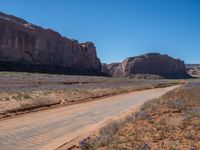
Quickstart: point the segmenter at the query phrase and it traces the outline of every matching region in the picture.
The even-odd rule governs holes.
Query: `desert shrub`
[[[146,143],[141,143],[143,144],[139,144],[136,149],[139,150],[151,150],[151,147]]]
[[[135,118],[134,121],[141,120],[145,120],[143,119],[149,120],[153,119],[152,118],[150,114],[148,112],[144,111],[140,111],[136,113],[132,116]]]
[[[84,150],[88,150],[92,149],[90,150],[98,149],[99,147],[103,147],[107,145],[114,140],[114,136],[121,127],[123,126],[124,122],[120,121],[112,123],[111,124],[105,127],[100,131],[99,136],[96,137],[91,139],[92,138],[88,138],[84,140],[79,143],[81,149]]]
[[[189,108],[185,110],[185,113],[190,116],[194,116],[200,118],[200,108]]]
[[[154,110],[159,110],[161,104],[161,100],[159,99],[155,99],[150,101],[149,101],[143,104],[142,108],[141,106],[141,111],[144,111],[149,113],[153,113],[156,111]]]
[[[190,83],[189,85],[186,85],[174,90],[169,92],[165,95],[158,99],[155,99],[147,102],[142,106],[140,111],[127,117],[127,118],[119,122],[110,125],[102,129],[98,135],[94,137],[84,140],[80,145],[81,149],[86,150],[93,150],[101,148],[106,149],[126,149],[126,144],[130,145],[134,143],[133,148],[137,150],[151,150],[151,145],[147,142],[145,142],[144,137],[157,141],[157,148],[166,149],[170,149],[179,150],[183,149],[182,141],[178,139],[183,139],[188,142],[189,150],[195,150],[199,148],[198,143],[192,141],[199,141],[200,139],[200,84],[194,84]],[[177,116],[183,118],[176,125],[176,121]],[[174,124],[170,124],[169,121],[170,118],[175,120]],[[126,137],[125,141],[121,139],[121,135]],[[124,131],[127,133],[124,136]]]
[[[85,139],[79,143],[80,148],[83,150],[93,150],[97,149],[101,147],[109,146],[109,144],[114,143],[118,144],[121,142],[119,138],[115,136],[120,129],[128,123],[129,123],[140,120],[151,120],[151,115],[144,111],[139,111],[127,117],[126,118],[126,119],[111,123],[112,124],[108,125],[101,130],[100,131],[98,136],[91,138],[90,137],[86,139]],[[121,148],[118,147],[118,149],[125,149],[123,147],[123,145],[120,145]],[[109,147],[109,149],[114,149],[110,147]],[[141,150],[143,150],[142,148]]]
[[[182,109],[186,108],[186,104],[184,100],[178,99],[176,100],[172,100],[168,102],[167,103],[167,107],[176,109],[180,110],[184,110]]]

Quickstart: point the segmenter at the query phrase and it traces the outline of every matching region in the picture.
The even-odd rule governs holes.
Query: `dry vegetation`
[[[33,73],[26,73],[4,72],[0,72],[0,118],[19,114],[35,110],[62,105],[67,105],[79,103],[89,101],[103,97],[134,91],[153,88],[173,85],[178,83],[178,81],[162,80],[140,80],[125,78],[94,77],[88,76],[80,76],[58,75],[43,74]]]
[[[101,130],[99,134],[88,138],[80,142],[80,148],[84,150],[147,150],[200,150],[200,83],[189,83],[189,84],[174,90],[168,93],[162,97],[148,102],[143,105],[140,111],[128,117],[124,120],[119,121],[107,126]]]

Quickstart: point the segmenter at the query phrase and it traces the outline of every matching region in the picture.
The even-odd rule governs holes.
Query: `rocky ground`
[[[57,106],[64,105],[69,105],[89,101],[103,97],[139,90],[159,87],[172,85],[177,83],[177,81],[169,80],[143,80],[124,78],[95,77],[87,76],[80,76],[58,75],[43,74],[33,73],[27,73],[5,72],[0,72],[0,118],[5,117],[40,109]]]
[[[200,82],[193,82],[172,91],[168,93],[162,97],[148,102],[144,104],[139,112],[128,117],[124,120],[119,121],[112,124],[102,129],[99,134],[91,137],[80,142],[80,148],[84,150],[88,149],[93,150],[99,149],[100,150],[127,150],[192,150],[200,150],[200,93],[199,95],[200,87]]]

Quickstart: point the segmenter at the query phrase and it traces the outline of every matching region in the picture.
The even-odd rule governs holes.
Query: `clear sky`
[[[121,61],[127,57],[150,52],[159,52],[164,54],[168,54],[176,58],[181,58],[187,63],[200,63],[200,0],[0,0],[0,11],[18,16],[34,24],[47,28],[51,28],[59,32],[66,37],[76,39],[81,42],[88,41],[94,42],[97,48],[97,52],[102,62],[107,62],[105,63]]]

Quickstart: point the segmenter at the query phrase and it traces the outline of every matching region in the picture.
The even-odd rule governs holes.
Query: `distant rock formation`
[[[63,37],[58,33],[50,29],[44,29],[41,27],[32,24],[20,18],[2,13],[0,13],[0,70],[6,70],[6,68],[12,70],[30,71],[51,72],[60,72],[67,73],[68,71],[72,73],[74,71],[78,74],[79,71],[81,74],[100,73],[101,69],[101,64],[99,59],[96,53],[96,49],[93,43],[89,42],[83,43]],[[5,64],[7,65],[5,68]]]
[[[187,72],[188,74],[194,77],[200,77],[200,64],[188,64],[187,66],[186,64]]]
[[[186,70],[184,62],[178,59],[175,59],[167,55],[162,55],[158,53],[151,53],[143,55],[140,56],[127,58],[127,59],[120,63],[104,64],[102,64],[102,72],[109,74],[111,76],[130,76],[136,74],[152,74],[161,76],[167,78],[187,78],[188,76],[186,72]]]

